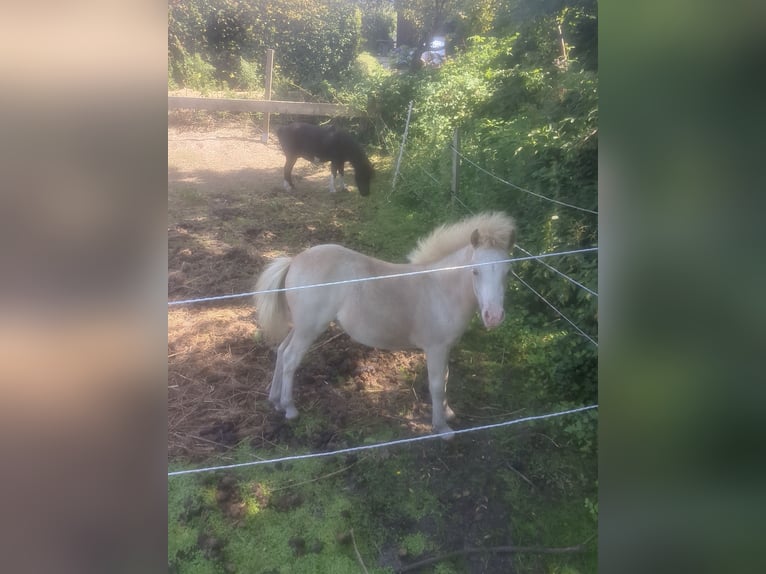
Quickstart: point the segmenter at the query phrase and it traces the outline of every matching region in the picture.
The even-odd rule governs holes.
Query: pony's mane
[[[440,260],[470,243],[472,233],[477,229],[479,233],[479,242],[481,246],[508,250],[515,239],[515,224],[513,219],[504,213],[500,212],[486,212],[462,220],[452,224],[445,224],[437,228],[427,236],[419,240],[417,246],[408,256],[409,262],[417,264],[427,264]]]

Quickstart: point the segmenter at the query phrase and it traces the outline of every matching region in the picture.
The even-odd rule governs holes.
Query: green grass
[[[276,467],[258,467],[231,473],[237,479],[236,487],[247,509],[239,523],[227,517],[216,501],[217,477],[199,475],[177,477],[169,479],[169,533],[168,562],[180,572],[223,572],[227,564],[237,572],[289,572],[297,574],[319,572],[358,573],[360,568],[349,535],[353,529],[354,539],[370,573],[388,571],[375,565],[379,545],[398,544],[396,533],[390,529],[391,525],[414,520],[438,511],[432,498],[411,487],[412,467],[408,470],[397,457],[380,458],[372,455],[349,463],[342,459],[315,459],[283,464]],[[201,532],[226,541],[219,556],[207,557],[197,544]],[[425,537],[416,533],[405,540],[408,551],[422,550],[426,547]]]
[[[174,195],[183,207],[195,207],[206,206],[208,202],[208,198],[203,191],[190,184],[178,184],[178,190]]]
[[[401,543],[402,550],[412,557],[417,557],[423,554],[431,545],[427,537],[421,532],[416,533],[405,536]]]
[[[347,235],[354,243],[349,246],[362,252],[383,259],[396,262],[406,262],[406,256],[416,245],[418,239],[429,232],[437,225],[442,223],[434,213],[424,210],[417,200],[409,201],[410,192],[398,185],[396,191],[391,191],[392,172],[379,170],[373,180],[371,193],[360,205],[360,214],[359,221],[347,226]],[[373,163],[379,164],[378,158],[372,158]]]

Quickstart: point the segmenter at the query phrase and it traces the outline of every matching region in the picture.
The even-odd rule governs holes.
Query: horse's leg
[[[454,413],[448,405],[446,397],[446,388],[448,373],[448,357],[450,349],[448,346],[439,346],[426,350],[427,367],[429,383],[429,389],[432,401],[432,427],[434,433],[445,433],[443,437],[446,440],[453,438],[452,430],[447,424],[447,419],[454,417]]]
[[[331,164],[331,172],[329,184],[329,191],[332,193],[336,192],[335,183],[335,179],[337,172],[337,164],[333,161]]]
[[[281,398],[283,375],[283,357],[285,349],[292,337],[292,330],[278,347],[276,363],[272,381],[269,393],[269,400],[277,410],[282,410],[280,402]]]
[[[292,170],[297,160],[297,156],[286,155],[286,161],[283,172],[284,176],[283,187],[287,190],[294,189],[294,186],[291,175]]]
[[[282,359],[283,363],[281,387],[280,406],[284,411],[287,419],[295,419],[298,415],[298,410],[294,407],[293,396],[293,382],[295,373],[303,357],[312,343],[327,326],[326,324],[322,326],[314,325],[301,329],[294,328],[284,349]]]
[[[337,166],[339,175],[340,175],[340,188],[342,191],[346,191],[347,187],[344,180],[344,166],[345,162],[338,162]]]
[[[445,368],[444,381],[444,392],[445,390],[443,405],[444,403],[445,416],[445,420],[450,421],[455,418],[455,414],[449,405],[447,399],[446,394],[446,390],[448,381],[449,373],[448,360]]]

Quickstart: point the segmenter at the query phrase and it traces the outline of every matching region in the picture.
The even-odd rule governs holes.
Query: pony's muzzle
[[[484,309],[481,315],[484,324],[487,329],[491,329],[497,327],[503,322],[505,314],[504,310],[502,308],[498,309]]]

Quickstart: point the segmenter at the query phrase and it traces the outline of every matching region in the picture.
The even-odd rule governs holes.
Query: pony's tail
[[[267,340],[271,342],[278,343],[286,337],[289,331],[289,325],[290,315],[284,292],[261,293],[254,296],[256,308],[257,321]],[[289,256],[276,259],[265,268],[257,280],[255,287],[255,291],[270,291],[283,288],[286,275],[292,260]]]

